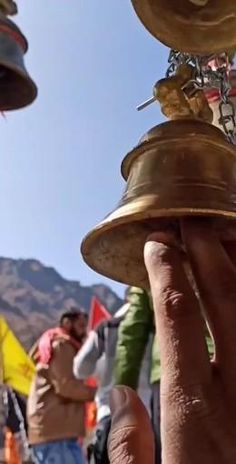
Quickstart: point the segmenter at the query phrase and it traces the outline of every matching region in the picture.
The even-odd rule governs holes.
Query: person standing
[[[34,460],[36,464],[80,464],[84,463],[82,451],[78,443],[78,437],[84,436],[84,411],[85,402],[94,400],[95,388],[85,385],[83,381],[76,379],[73,374],[73,360],[86,336],[87,322],[87,316],[80,311],[75,310],[62,314],[60,326],[49,330],[43,334],[36,347],[34,358],[36,362],[36,375],[32,385],[27,405],[28,437]]]
[[[95,399],[97,410],[97,425],[93,441],[88,448],[88,455],[89,461],[95,462],[95,464],[108,464],[109,462],[107,451],[107,441],[110,428],[110,408],[109,401],[110,393],[114,384],[113,367],[115,357],[116,349],[118,328],[126,313],[130,304],[125,304],[112,319],[103,321],[90,331],[88,337],[83,346],[74,359],[74,373],[76,378],[85,380],[91,376],[95,377],[98,383],[98,387]]]

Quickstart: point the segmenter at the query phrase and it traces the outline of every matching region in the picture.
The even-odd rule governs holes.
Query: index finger
[[[210,362],[204,335],[204,322],[202,317],[197,299],[189,283],[183,267],[182,258],[180,252],[174,247],[158,242],[159,238],[163,243],[163,234],[155,233],[147,240],[144,251],[144,258],[149,278],[155,314],[157,337],[160,345],[162,392],[167,388],[168,392],[170,388],[189,390],[190,387],[208,384],[211,380],[211,373]]]

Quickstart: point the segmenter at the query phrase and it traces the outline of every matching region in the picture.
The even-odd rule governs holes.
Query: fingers
[[[155,313],[157,335],[160,347],[162,382],[162,391],[170,388],[170,384],[174,388],[188,388],[190,386],[208,383],[211,379],[211,369],[204,336],[204,329],[203,322],[197,300],[184,272],[181,255],[177,248],[159,242],[159,240],[164,241],[162,236],[157,233],[148,238],[144,251],[144,258],[149,277]]]
[[[108,450],[110,462],[112,464],[154,464],[154,441],[152,429],[148,414],[143,404],[134,391],[127,387],[115,387],[112,392],[111,397],[111,407],[112,423],[108,443]]]
[[[209,321],[216,345],[216,356],[217,362],[225,366],[230,376],[235,372],[236,362],[236,343],[235,338],[236,316],[236,273],[235,268],[229,256],[232,250],[232,258],[236,263],[235,245],[227,245],[226,250],[219,241],[209,222],[196,220],[184,219],[182,222],[182,233],[202,301]],[[227,376],[227,382],[229,381]]]

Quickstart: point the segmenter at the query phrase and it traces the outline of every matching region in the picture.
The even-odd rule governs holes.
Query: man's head
[[[87,314],[77,309],[74,309],[74,308],[69,311],[62,314],[60,321],[60,326],[72,337],[81,342],[82,342],[86,335],[88,321],[88,317]]]

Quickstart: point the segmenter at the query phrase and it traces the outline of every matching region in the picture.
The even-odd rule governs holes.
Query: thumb
[[[112,390],[110,403],[111,407],[112,422],[108,442],[108,451],[110,462],[112,464],[154,464],[154,440],[153,433],[147,410],[135,392],[131,389],[127,387],[116,387]]]

